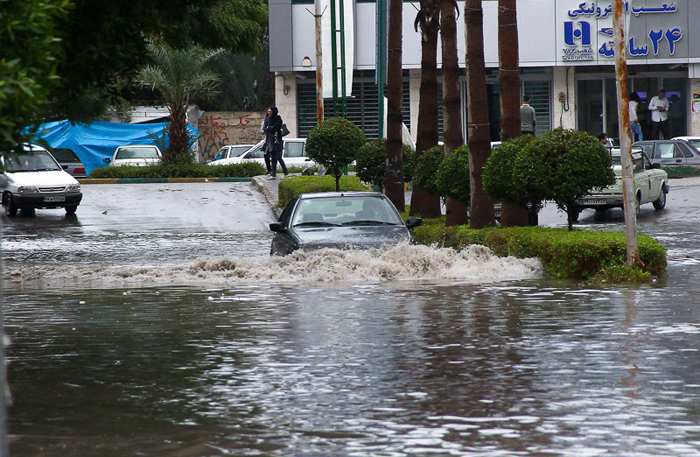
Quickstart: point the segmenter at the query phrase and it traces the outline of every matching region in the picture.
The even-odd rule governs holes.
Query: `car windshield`
[[[232,146],[228,157],[231,158],[236,157],[240,157],[240,156],[251,148],[251,146],[247,145],[243,145],[239,146]]]
[[[62,169],[48,152],[39,150],[35,150],[30,152],[26,151],[18,155],[14,154],[8,154],[5,159],[6,169],[9,172],[47,171],[62,170]]]
[[[118,149],[115,159],[158,159],[159,156],[157,148],[153,147],[121,147]]]
[[[388,200],[379,196],[347,196],[329,197],[302,199],[296,209],[292,222],[292,226],[306,225],[311,226],[337,226],[360,225],[401,225],[403,221]]]
[[[621,153],[620,149],[613,149],[611,152],[611,161],[613,166],[621,166]],[[642,156],[642,148],[638,147],[632,147],[631,150],[633,156],[633,160],[635,161],[641,160]]]

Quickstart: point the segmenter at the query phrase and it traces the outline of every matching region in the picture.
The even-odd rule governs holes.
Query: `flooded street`
[[[387,252],[353,253],[332,252],[269,259],[271,210],[251,184],[233,183],[84,186],[85,196],[75,219],[66,219],[62,211],[37,211],[36,218],[3,219],[4,313],[6,331],[11,338],[9,379],[15,403],[9,411],[12,456],[379,456],[700,456],[700,248],[700,188],[695,181],[674,180],[666,211],[642,207],[639,231],[657,238],[668,248],[669,277],[655,286],[602,288],[575,282],[543,279],[536,261],[496,258],[478,247],[459,255],[449,251],[406,245]],[[595,220],[592,211],[583,213],[578,227],[609,230],[622,228],[622,212],[611,211],[605,221]],[[540,225],[565,226],[565,217],[549,206],[540,215]]]

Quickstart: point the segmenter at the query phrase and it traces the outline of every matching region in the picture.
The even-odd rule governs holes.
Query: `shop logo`
[[[591,28],[590,23],[583,21],[578,21],[576,28],[573,21],[568,21],[564,23],[564,41],[567,46],[575,46],[579,45],[586,46],[591,46]]]

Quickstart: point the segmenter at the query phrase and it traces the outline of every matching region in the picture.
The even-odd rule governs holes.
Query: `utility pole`
[[[633,170],[633,160],[631,152],[631,142],[629,108],[629,97],[627,83],[627,49],[625,40],[623,0],[613,0],[613,18],[617,95],[622,174],[626,241],[627,249],[627,266],[634,266],[640,264],[638,247],[635,184]]]
[[[323,80],[322,63],[322,25],[321,20],[323,12],[321,10],[321,0],[315,0],[315,12],[314,16],[315,20],[316,46],[316,93],[317,115],[317,123],[323,122],[324,118]]]

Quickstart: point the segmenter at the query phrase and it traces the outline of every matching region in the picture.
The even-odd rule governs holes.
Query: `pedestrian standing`
[[[262,147],[263,151],[263,155],[266,167],[266,171],[265,174],[268,175],[271,173],[271,159],[270,154],[267,147],[267,142],[265,142]],[[269,108],[266,115],[261,124],[260,131],[261,134],[265,135],[264,127],[270,113]]]
[[[527,134],[534,135],[535,133],[536,120],[535,119],[535,109],[530,105],[531,97],[528,95],[524,95],[523,99],[523,103],[520,108],[521,124],[521,131],[523,135]]]
[[[633,92],[630,94],[629,107],[631,142],[639,141],[643,141],[643,136],[641,126],[639,122],[638,115],[637,111],[640,99],[636,92]]]
[[[276,171],[278,161],[281,166],[285,177],[289,174],[285,163],[283,159],[283,140],[281,131],[283,123],[281,116],[279,116],[277,107],[273,106],[268,109],[266,120],[263,127],[266,137],[265,147],[271,158],[271,175],[267,178],[272,180],[276,179]]]
[[[651,117],[653,129],[653,139],[657,140],[660,139],[659,135],[660,131],[663,135],[663,139],[671,139],[670,128],[668,121],[668,111],[670,106],[668,100],[665,96],[665,89],[660,89],[657,95],[652,98],[648,106],[648,108],[651,113]]]

